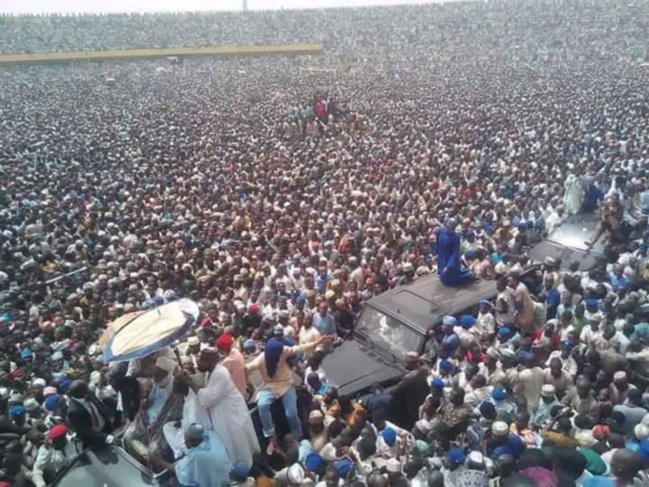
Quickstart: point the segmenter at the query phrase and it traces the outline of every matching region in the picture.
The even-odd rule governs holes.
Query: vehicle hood
[[[331,353],[325,357],[322,366],[326,374],[328,384],[337,388],[340,395],[346,397],[352,397],[365,392],[375,383],[380,383],[387,386],[397,382],[405,372],[400,363],[396,363],[383,357],[378,353],[354,340],[349,340],[344,342]]]

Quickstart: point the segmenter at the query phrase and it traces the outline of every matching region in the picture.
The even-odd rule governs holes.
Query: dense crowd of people
[[[192,59],[171,66],[166,60],[9,67],[0,70],[0,443],[0,485],[49,485],[83,448],[119,444],[153,471],[172,470],[180,486],[281,485],[624,487],[649,485],[649,364],[647,184],[649,71],[642,62],[647,41],[647,2],[594,1],[462,3],[382,8],[242,13],[0,17],[0,51],[12,52],[322,41],[327,53],[321,57]],[[404,376],[394,388],[375,387],[360,399],[341,396],[321,364],[344,340],[351,340],[364,302],[385,291],[436,274],[445,285],[459,286],[472,279],[493,280],[495,299],[475,303],[475,311],[431,323],[425,350],[411,350],[403,355]],[[142,360],[105,363],[98,340],[110,322],[127,313],[151,309],[184,296],[198,303],[202,313],[190,335]],[[596,252],[601,258],[593,268],[551,258],[534,267],[526,252],[569,216],[581,212],[597,213]]]

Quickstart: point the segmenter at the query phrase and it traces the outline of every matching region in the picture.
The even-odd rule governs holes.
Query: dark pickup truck
[[[452,288],[443,285],[436,275],[431,275],[407,285],[401,286],[384,293],[366,302],[358,320],[353,336],[325,358],[323,365],[329,383],[337,388],[342,396],[352,397],[367,393],[372,384],[379,383],[387,387],[397,383],[405,372],[401,362],[408,351],[424,352],[427,331],[442,320],[443,316],[473,313],[478,302],[483,299],[492,300],[497,294],[495,282],[491,281],[477,281],[460,288]],[[542,241],[530,250],[529,257],[540,265],[546,257],[561,258],[563,268],[573,261],[580,261],[580,270],[591,269],[603,256],[603,249],[599,244],[589,251],[585,243],[594,237],[597,220],[595,215],[576,215],[567,218]]]
[[[458,315],[473,312],[479,300],[493,298],[496,293],[495,283],[491,281],[475,281],[461,288],[452,288],[443,285],[436,275],[431,275],[407,285],[401,286],[377,296],[366,303],[357,323],[352,340],[346,341],[325,359],[323,365],[329,383],[337,388],[342,396],[349,397],[364,393],[376,382],[388,386],[395,384],[405,372],[401,362],[408,351],[423,353],[426,341],[426,331],[447,315]]]

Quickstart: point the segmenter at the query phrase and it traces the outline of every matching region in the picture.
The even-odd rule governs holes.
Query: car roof
[[[479,300],[492,298],[497,294],[495,280],[477,280],[460,287],[452,287],[444,285],[435,273],[405,285],[401,286],[381,294],[367,302],[366,305],[377,309],[383,313],[407,324],[419,332],[423,334],[434,324],[440,321],[444,316],[457,314],[477,304]]]

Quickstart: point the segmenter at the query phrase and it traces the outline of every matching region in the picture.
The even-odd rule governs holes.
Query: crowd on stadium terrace
[[[649,486],[649,401],[646,393],[649,331],[647,201],[647,70],[635,48],[647,42],[643,2],[593,1],[589,2],[523,2],[265,13],[0,18],[0,47],[7,52],[148,47],[222,43],[325,42],[328,54],[321,57],[187,60],[177,66],[158,61],[2,68],[0,72],[0,298],[0,485],[49,485],[82,448],[120,443],[154,470],[173,469],[180,485],[557,486]],[[431,326],[429,346],[421,356],[414,350],[402,356],[406,373],[394,389],[376,388],[360,402],[339,396],[320,363],[342,341],[350,339],[364,300],[433,274],[493,280],[495,300],[476,303],[477,313],[446,317]],[[133,363],[105,363],[97,342],[108,323],[125,314],[181,298],[192,298],[202,309],[197,327],[176,346]],[[569,216],[580,212],[597,213],[605,261],[585,270],[580,263],[547,259],[532,273],[527,251]],[[288,424],[275,426],[270,406],[279,400]],[[261,425],[257,434],[245,402],[257,403]],[[335,67],[335,71],[304,71],[303,67]],[[445,258],[449,240],[456,262]],[[292,372],[304,381],[294,386]]]
[[[627,56],[645,49],[643,41],[647,34],[649,10],[645,2],[624,3],[617,0],[541,1],[523,0],[490,2],[455,2],[385,7],[234,12],[208,12],[84,15],[42,15],[0,16],[0,53],[12,53],[147,48],[189,47],[228,44],[323,43],[331,53],[370,57],[375,51],[385,56],[388,50],[399,60],[406,54],[419,49],[471,60],[481,56],[492,57],[504,53],[513,57],[529,54],[543,56],[561,46],[586,51],[591,58],[610,55]]]

